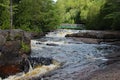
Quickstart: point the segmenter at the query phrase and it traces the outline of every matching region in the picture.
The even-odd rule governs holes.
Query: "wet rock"
[[[21,61],[19,66],[21,67],[19,67],[23,72],[27,73],[29,71],[30,65],[28,61],[28,59],[23,58],[22,61]]]
[[[87,31],[82,31],[78,33],[71,34],[67,34],[66,37],[76,37],[89,38],[102,39],[120,39],[120,32],[106,31],[94,31],[90,30],[92,31],[87,30],[89,31],[85,30]]]
[[[9,64],[11,65],[8,64],[6,65],[4,65],[0,66],[0,77],[4,78],[10,75],[13,75],[19,72],[21,72],[21,68],[20,70],[19,65],[15,64]]]
[[[2,77],[6,77],[10,75],[16,74],[16,73],[20,72],[20,67],[19,69],[20,65],[19,63],[20,63],[22,58],[21,58],[19,53],[21,46],[20,41],[7,41],[3,46],[1,50],[0,63],[0,76]]]
[[[30,57],[28,58],[32,65],[34,67],[38,65],[48,65],[52,64],[52,58],[48,58],[40,57]]]
[[[19,67],[23,66],[20,64],[22,60],[21,54],[22,55],[24,53],[24,49],[22,49],[21,41],[22,42],[23,42],[29,45],[30,45],[31,34],[26,32],[22,30],[16,29],[12,29],[14,30],[0,30],[0,76],[5,77],[12,74],[15,74],[21,70],[21,71],[23,70]]]
[[[0,30],[0,76],[3,77],[7,77],[7,76],[15,74],[21,71],[23,71],[27,72],[29,68],[28,62],[23,60],[22,55],[25,54],[29,55],[30,53],[30,40],[36,36],[33,36],[33,33],[31,33],[18,29],[13,29],[11,30]],[[38,33],[37,35],[39,35]]]
[[[97,39],[89,38],[80,38],[76,37],[78,38],[74,37],[73,39],[77,41],[78,41],[90,44],[99,44],[101,41],[101,39]]]
[[[41,44],[43,43],[37,42],[35,43],[37,44]]]
[[[21,69],[23,70],[21,71],[28,72],[30,67],[31,65],[33,69],[39,66],[46,65],[47,66],[51,64],[54,64],[54,60],[52,58],[40,57],[29,57],[27,58],[25,60],[25,58],[22,60],[20,64],[21,64],[20,70]]]
[[[45,45],[52,46],[58,46],[60,45],[52,43],[48,43]]]
[[[109,65],[106,67],[102,69],[97,70],[92,73],[85,79],[83,80],[119,80],[120,78],[120,62],[115,62],[117,63],[114,63],[110,65]]]
[[[85,31],[81,31],[78,33],[71,34],[67,34],[65,37],[72,37],[81,38],[79,40],[84,42],[91,43],[95,43],[108,42],[113,42],[120,41],[120,32],[115,31],[117,32],[113,31],[91,31],[93,30],[89,31],[91,30],[87,30]]]

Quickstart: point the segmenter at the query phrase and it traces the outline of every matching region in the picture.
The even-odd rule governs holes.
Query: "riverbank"
[[[40,76],[42,75],[38,75],[41,77],[35,79],[39,79],[43,78],[45,80],[88,80],[92,78],[94,76],[90,76],[93,74],[97,71],[107,68],[107,66],[111,65],[114,63],[118,62],[119,60],[120,47],[115,45],[112,45],[107,43],[99,44],[91,44],[85,43],[82,41],[80,41],[73,38],[75,37],[67,38],[63,37],[70,32],[70,34],[78,32],[78,30],[57,30],[49,33],[45,36],[39,39],[35,39],[31,40],[31,57],[38,57],[32,61],[29,62],[33,63],[35,61],[39,62],[39,59],[37,58],[44,57],[45,57],[45,61],[47,56],[49,58],[53,58],[53,60],[55,60],[63,64],[61,66],[59,69],[54,70],[47,74]],[[107,59],[110,59],[110,61],[107,61]],[[12,70],[4,69],[10,71]],[[44,62],[43,60],[42,58],[42,62]],[[10,67],[14,68],[13,66]],[[12,61],[12,60],[13,59],[9,60]],[[1,67],[0,69],[2,69]],[[113,59],[115,60],[112,60]]]
[[[114,58],[118,57],[120,51],[120,47],[115,45],[107,44],[109,43],[94,44],[90,44],[82,42],[82,41],[77,40],[73,39],[77,37],[64,37],[64,35],[69,34],[75,33],[79,31],[77,30],[66,30],[62,29],[64,30],[57,30],[53,32],[48,33],[45,37],[36,40],[32,40],[32,44],[31,42],[32,48],[32,52],[31,56],[38,56],[36,57],[42,56],[47,57],[51,57],[56,60],[63,64],[60,68],[56,70],[44,75],[37,79],[43,78],[45,80],[89,80],[86,78],[89,78],[91,74],[98,70],[103,69],[103,68],[108,66],[116,62],[116,59],[115,61],[111,61],[106,63],[107,59],[109,58],[109,59],[114,57]],[[117,52],[118,54],[118,55],[116,54]],[[111,54],[111,58],[110,56]]]
[[[31,39],[41,36],[43,35],[38,33],[27,32],[23,30],[19,29],[14,29],[10,30],[0,30],[0,77],[4,77],[3,78],[8,76],[11,75],[16,74],[16,73],[24,71],[24,69],[22,67],[26,65],[22,65],[23,61],[23,54],[25,54],[29,56],[31,52],[31,45],[30,43]]]
[[[100,69],[94,72],[86,78],[81,80],[119,80],[120,78],[120,61],[115,63],[114,63],[110,65],[103,69]]]
[[[120,54],[119,49],[117,52],[117,49],[115,53],[111,53],[105,56],[108,60],[108,61],[103,64],[106,65],[104,68],[100,68],[88,74],[88,72],[86,77],[86,73],[83,74],[80,72],[79,71],[75,77],[75,80],[119,80],[120,78]],[[120,47],[120,32],[116,31],[93,31],[89,30],[85,31],[87,30],[83,31],[81,30],[79,33],[69,34],[66,35],[66,37],[71,37],[75,40],[86,43],[91,44],[96,44],[105,43],[111,45],[115,45],[119,47]],[[110,49],[112,48],[107,48]],[[103,47],[102,49],[104,49]]]
[[[94,44],[99,43],[106,42],[116,44],[116,43],[120,43],[120,32],[118,31],[102,31],[88,30],[81,30],[77,33],[69,34],[66,35],[66,37],[72,37],[76,40],[81,41],[87,43],[92,43],[90,44],[96,43]]]

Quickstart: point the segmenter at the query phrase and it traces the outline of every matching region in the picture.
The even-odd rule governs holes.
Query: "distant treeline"
[[[61,23],[66,23],[77,24],[84,23],[86,25],[86,29],[90,29],[103,30],[120,30],[120,0],[58,0],[57,2],[57,6],[59,9],[59,13],[61,17],[60,18]]]

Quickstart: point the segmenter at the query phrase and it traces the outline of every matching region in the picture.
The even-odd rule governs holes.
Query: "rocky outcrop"
[[[78,33],[72,34],[68,34],[64,37],[71,37],[80,38],[78,40],[89,43],[96,43],[105,42],[109,42],[120,41],[120,32],[116,31],[97,31],[87,30],[83,31],[85,30],[82,31],[82,30]]]
[[[21,65],[22,60],[23,62],[22,58],[23,59],[22,55],[24,54],[29,55],[30,53],[30,40],[38,35],[40,34],[37,34],[28,32],[18,29],[15,29],[11,30],[0,30],[0,76],[2,77],[6,77],[10,75],[16,74],[18,72],[23,71],[19,68],[22,68],[20,67],[25,65]]]

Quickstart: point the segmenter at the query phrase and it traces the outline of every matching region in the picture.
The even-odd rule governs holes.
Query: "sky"
[[[52,0],[56,2],[58,0]]]

